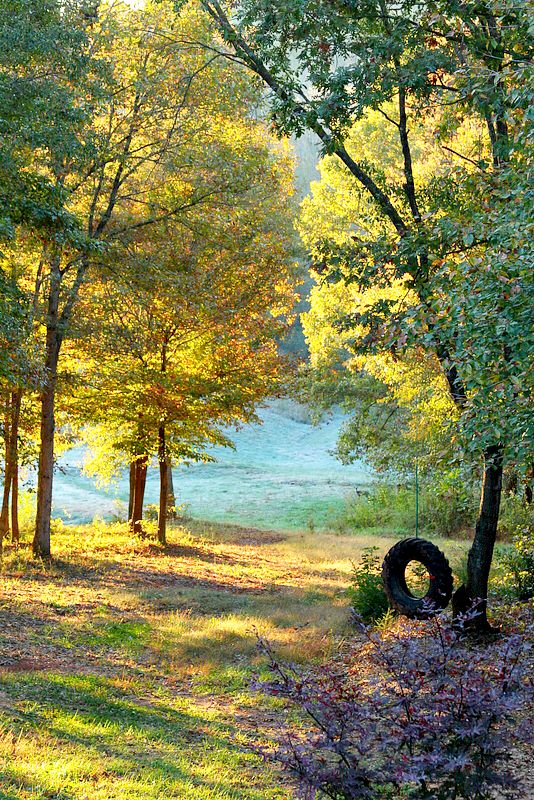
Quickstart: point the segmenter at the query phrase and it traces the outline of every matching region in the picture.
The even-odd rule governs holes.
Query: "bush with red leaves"
[[[394,632],[377,633],[362,626],[363,640],[317,671],[302,671],[279,663],[269,645],[263,641],[259,645],[268,658],[272,679],[258,684],[262,691],[285,699],[305,712],[308,723],[303,728],[284,730],[275,750],[263,750],[263,755],[278,762],[299,779],[301,797],[352,800],[359,798],[409,798],[441,800],[494,798],[498,786],[498,797],[525,797],[519,781],[506,757],[518,742],[526,742],[533,730],[526,710],[533,686],[529,678],[529,653],[534,625],[531,615],[525,615],[520,632],[474,643],[436,617],[424,623],[399,623]]]

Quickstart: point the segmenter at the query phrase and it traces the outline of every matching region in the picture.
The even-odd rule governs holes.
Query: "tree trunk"
[[[128,520],[132,520],[133,507],[134,495],[135,491],[136,469],[136,461],[131,461],[129,469],[129,489],[128,512]]]
[[[11,517],[11,532],[12,540],[17,546],[20,541],[20,532],[18,512],[18,502],[19,472],[18,459],[14,464],[13,468],[12,483]]]
[[[135,471],[134,492],[132,506],[132,512],[130,520],[131,527],[134,533],[139,534],[143,533],[142,523],[144,498],[146,483],[148,460],[147,456],[140,456],[135,461]]]
[[[57,379],[57,371],[61,341],[61,335],[59,327],[59,306],[61,279],[61,273],[59,267],[59,257],[50,264],[50,282],[48,302],[45,369],[46,367],[46,380],[41,396],[40,446],[38,472],[36,525],[33,543],[33,551],[36,556],[50,558],[50,532],[52,500],[54,456],[55,414],[55,398]]]
[[[2,552],[4,537],[9,533],[9,501],[12,482],[11,461],[11,425],[10,398],[8,394],[5,399],[4,418],[4,442],[5,448],[3,489],[2,504],[0,512],[0,552]]]
[[[487,618],[488,580],[496,538],[502,489],[503,462],[501,446],[489,446],[484,455],[484,471],[479,512],[476,523],[474,539],[468,555],[467,584],[459,588],[453,598],[453,612],[455,617],[474,608],[474,617],[467,622],[468,627],[483,631],[492,630]]]
[[[158,542],[164,546],[166,543],[166,527],[168,499],[168,466],[166,454],[165,428],[164,424],[160,424],[158,431],[158,456],[160,479],[160,491],[158,521]]]
[[[11,436],[11,476],[12,482],[11,505],[11,531],[12,541],[18,544],[20,537],[20,533],[18,515],[18,495],[19,475],[18,452],[18,436],[22,395],[22,389],[18,388],[12,394],[12,413]]]
[[[531,465],[529,469],[527,474],[527,478],[524,487],[524,491],[525,503],[528,505],[532,504],[533,498],[533,483],[532,483],[534,476],[534,465]]]
[[[170,459],[167,458],[167,520],[176,520],[177,516],[176,507],[176,499],[174,489],[173,480],[172,465]]]
[[[11,493],[11,522],[12,540],[18,543],[19,537],[18,514],[18,435],[22,390],[18,387],[6,399],[4,426],[5,454],[5,468],[3,494],[0,515],[0,550],[1,548],[1,541],[9,532],[9,502]]]
[[[38,470],[36,524],[33,542],[33,551],[36,556],[50,558],[50,537],[52,502],[54,457],[55,413],[55,391],[56,383],[55,379],[49,381],[42,394],[41,406],[40,448]]]

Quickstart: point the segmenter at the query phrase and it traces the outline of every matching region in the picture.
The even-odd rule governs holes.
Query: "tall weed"
[[[388,611],[389,605],[382,583],[381,572],[381,559],[378,554],[379,547],[372,547],[364,549],[360,560],[357,564],[353,564],[352,581],[347,593],[352,606],[357,615],[367,623],[375,623],[384,617]]]
[[[421,535],[447,537],[461,534],[474,527],[479,505],[478,487],[465,477],[459,469],[454,469],[422,484],[419,495],[419,526]],[[391,483],[381,482],[373,485],[367,493],[357,493],[347,498],[343,507],[333,522],[333,527],[341,531],[378,528],[382,531],[409,535],[415,531],[415,490],[413,486],[397,486]],[[502,496],[499,524],[499,537],[503,540],[511,540],[534,526],[534,508],[525,504],[524,500],[517,495],[507,493]]]

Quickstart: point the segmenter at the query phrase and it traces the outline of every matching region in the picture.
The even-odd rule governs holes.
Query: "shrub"
[[[422,527],[429,532],[444,536],[450,536],[458,533],[473,525],[476,519],[479,500],[471,478],[463,474],[460,467],[446,472],[441,472],[425,485],[423,494],[422,511]]]
[[[497,588],[497,592],[509,599],[524,601],[534,597],[534,530],[527,528],[514,537],[513,544],[500,558],[502,570]]]
[[[414,526],[414,496],[411,490],[403,488],[398,488],[389,484],[384,483],[374,485],[367,494],[358,494],[347,499],[345,506],[337,522],[338,526],[342,525],[345,528],[360,529],[380,527],[401,532],[411,531]]]
[[[18,503],[19,519],[19,525],[22,538],[29,537],[33,532],[35,524],[36,504],[36,495],[35,491],[29,490],[24,490],[19,493]]]
[[[352,585],[347,591],[351,604],[359,617],[367,623],[376,622],[385,615],[389,607],[388,601],[383,588],[381,576],[381,560],[378,555],[379,547],[368,547],[363,552],[360,562],[353,565]]]
[[[272,679],[258,686],[271,695],[284,698],[305,713],[309,727],[284,731],[275,751],[263,754],[282,764],[300,782],[301,798],[329,797],[333,800],[355,800],[359,798],[408,798],[415,800],[449,800],[454,797],[478,800],[494,797],[497,786],[501,797],[521,797],[519,786],[505,756],[520,738],[529,734],[528,720],[519,725],[516,713],[522,707],[529,692],[528,669],[524,655],[524,636],[514,635],[477,646],[465,642],[460,634],[435,618],[424,623],[401,623],[396,631],[382,635],[362,628],[366,640],[316,671],[301,672],[279,663],[268,644],[261,645],[268,658]],[[530,617],[527,628],[532,633],[533,625]]]
[[[504,493],[502,499],[499,520],[499,529],[500,537],[510,540],[523,536],[534,528],[534,505],[528,505],[518,494]]]
[[[422,533],[428,535],[451,536],[473,525],[477,515],[478,499],[472,483],[458,469],[432,476],[431,480],[427,477],[420,489],[420,501],[419,520]],[[386,483],[376,483],[366,495],[359,494],[346,500],[345,507],[334,523],[339,529],[351,529],[380,528],[410,535],[415,529],[415,491],[413,486],[396,486]]]
[[[159,504],[149,504],[144,506],[143,513],[143,517],[145,521],[153,522],[158,520],[159,512]]]

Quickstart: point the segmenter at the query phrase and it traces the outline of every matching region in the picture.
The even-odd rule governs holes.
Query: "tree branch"
[[[226,39],[241,57],[245,65],[260,77],[279,99],[290,106],[292,114],[315,133],[323,143],[328,151],[337,155],[353,175],[367,190],[401,236],[407,233],[408,227],[388,196],[375,182],[369,174],[350,156],[342,143],[320,123],[315,113],[310,114],[310,110],[305,108],[292,97],[287,89],[283,87],[272,73],[232,25],[217,0],[201,0],[202,5],[221,30]]]

